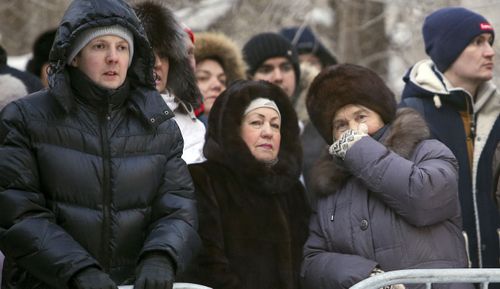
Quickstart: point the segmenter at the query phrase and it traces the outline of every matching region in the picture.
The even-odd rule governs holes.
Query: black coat
[[[170,256],[179,270],[183,269],[198,246],[197,220],[192,181],[186,165],[181,158],[183,143],[180,131],[171,117],[172,113],[155,90],[152,71],[154,57],[137,19],[126,3],[117,0],[83,1],[74,0],[62,20],[51,54],[52,73],[49,88],[12,103],[3,110],[0,119],[0,249],[6,256],[2,288],[67,288],[68,280],[77,272],[88,266],[101,267],[118,284],[129,284],[133,281],[136,264],[142,254],[151,251],[161,251]],[[98,98],[79,81],[72,83],[69,79],[74,76],[65,64],[66,49],[77,33],[90,26],[118,24],[126,27],[134,34],[135,51],[126,84],[106,98]]]
[[[287,289],[297,288],[299,283],[299,272],[302,255],[302,248],[307,236],[308,228],[309,208],[304,189],[299,180],[301,168],[301,151],[297,118],[287,97],[277,86],[265,84],[274,88],[268,96],[258,89],[249,89],[245,93],[228,95],[231,87],[217,99],[210,113],[204,153],[207,159],[204,163],[189,166],[195,185],[200,218],[200,233],[203,243],[202,250],[196,261],[192,270],[184,280],[209,286],[213,288],[250,289],[270,289],[274,288]],[[252,99],[263,96],[268,97],[276,102],[282,116],[281,137],[281,144],[278,163],[270,168],[259,162],[253,157],[240,136],[240,126],[243,112]]]

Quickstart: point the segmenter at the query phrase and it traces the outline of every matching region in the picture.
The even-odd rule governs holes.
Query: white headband
[[[253,100],[252,100],[246,109],[243,115],[247,115],[249,112],[258,108],[263,108],[261,107],[269,108],[275,110],[278,114],[278,115],[281,120],[281,115],[279,110],[275,102],[267,98],[257,98]]]

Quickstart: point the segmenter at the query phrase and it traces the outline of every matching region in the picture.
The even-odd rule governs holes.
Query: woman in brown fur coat
[[[245,289],[292,289],[298,287],[302,248],[306,238],[309,210],[303,187],[299,180],[301,169],[301,150],[297,117],[289,99],[279,87],[263,81],[237,81],[217,99],[210,114],[204,150],[207,162],[189,166],[195,185],[198,203],[200,227],[199,232],[203,242],[203,248],[192,269],[182,280],[218,288]]]

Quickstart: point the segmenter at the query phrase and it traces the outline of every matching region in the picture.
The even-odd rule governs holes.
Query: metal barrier
[[[173,284],[173,289],[212,289],[212,288],[197,284],[189,283],[179,283],[177,282]],[[126,285],[122,286],[118,286],[119,289],[133,289],[133,286],[131,285]]]
[[[500,269],[485,269],[487,268],[477,269],[466,268],[460,269],[456,268],[454,269],[416,269],[391,271],[376,275],[366,279],[349,288],[352,289],[377,289],[385,286],[399,284],[426,284],[426,289],[431,289],[431,283],[480,283],[482,289],[487,289],[490,282],[491,283],[500,283]]]

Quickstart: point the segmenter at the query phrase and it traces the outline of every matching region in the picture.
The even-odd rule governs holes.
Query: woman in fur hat
[[[169,107],[175,114],[174,118],[180,129],[184,141],[183,158],[187,164],[200,162],[204,160],[202,151],[204,142],[205,126],[195,115],[194,108],[198,106],[198,99],[203,99],[196,83],[190,58],[188,45],[191,40],[183,27],[176,19],[173,13],[168,8],[157,1],[148,1],[137,4],[134,9],[142,23],[155,53],[155,63],[154,68],[156,88]]]
[[[309,210],[303,187],[299,180],[301,169],[301,149],[297,117],[288,98],[280,88],[267,82],[242,80],[234,83],[216,100],[210,114],[204,151],[207,161],[189,166],[196,189],[200,224],[199,232],[203,242],[202,250],[186,280],[219,289],[228,288],[235,289],[276,288],[285,289],[298,288],[302,248],[306,238]]]
[[[457,181],[457,161],[449,149],[438,141],[429,139],[429,129],[416,111],[409,109],[396,110],[396,102],[393,94],[380,77],[370,70],[356,65],[344,64],[332,66],[324,70],[314,80],[308,93],[307,107],[311,120],[325,139],[330,144],[329,153],[315,168],[313,188],[319,199],[316,213],[311,218],[309,238],[305,245],[302,272],[304,288],[347,288],[374,274],[385,271],[414,268],[449,268],[468,267],[464,241],[461,234],[461,220]],[[450,288],[473,288],[468,284],[455,284]],[[438,288],[449,284],[433,286]]]
[[[245,66],[241,52],[235,42],[226,35],[219,32],[205,32],[196,34],[196,44],[195,51],[196,69],[195,71],[197,84],[203,96],[204,102],[204,114],[199,118],[206,124],[212,106],[217,97],[224,91],[229,84],[238,79],[245,79]]]

